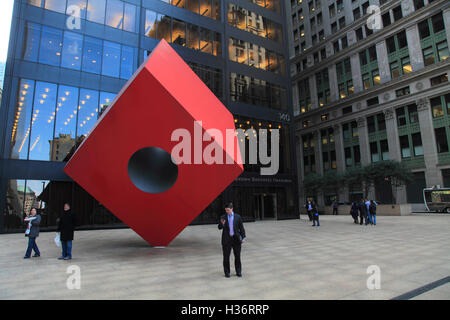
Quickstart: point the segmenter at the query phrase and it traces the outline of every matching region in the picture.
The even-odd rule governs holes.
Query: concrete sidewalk
[[[152,248],[130,229],[75,232],[72,261],[59,261],[60,249],[53,243],[54,233],[42,233],[37,241],[41,254],[40,258],[23,259],[27,241],[23,234],[0,234],[0,299],[390,299],[450,275],[450,216],[440,215],[389,217],[378,217],[376,226],[362,226],[353,224],[350,215],[340,216],[321,216],[321,226],[313,229],[309,221],[301,220],[269,221],[245,223],[248,240],[242,248],[243,277],[239,278],[234,275],[233,257],[231,261],[232,278],[225,278],[223,274],[220,232],[215,225],[189,226],[166,248]],[[73,265],[80,266],[81,275],[81,290],[67,290],[66,282],[70,274],[66,273],[67,267]],[[367,268],[372,265],[380,266],[381,273],[381,290],[369,290],[366,284],[368,277]],[[419,296],[414,299],[450,299],[450,285],[446,284]]]

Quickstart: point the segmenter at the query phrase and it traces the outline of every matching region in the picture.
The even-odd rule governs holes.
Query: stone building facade
[[[443,0],[394,0],[390,1],[366,0],[293,0],[290,4],[291,11],[290,32],[290,55],[296,137],[298,176],[300,204],[307,199],[302,186],[304,177],[311,172],[323,174],[329,170],[336,170],[342,173],[351,168],[365,165],[382,160],[396,160],[405,163],[414,173],[414,183],[394,190],[394,197],[389,198],[389,193],[383,193],[384,186],[369,191],[369,197],[387,203],[423,203],[422,191],[424,187],[441,186],[450,187],[450,86],[448,80],[450,69],[449,49],[450,35],[450,2]],[[353,191],[343,190],[338,194],[319,194],[316,199],[320,205],[327,205],[338,195],[339,201],[349,201],[362,197],[362,190]]]

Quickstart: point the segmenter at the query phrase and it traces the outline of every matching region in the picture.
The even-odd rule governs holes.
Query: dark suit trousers
[[[241,248],[241,244],[238,240],[234,239],[232,241],[222,245],[223,251],[223,263],[225,275],[230,273],[230,258],[231,250],[233,249],[235,264],[235,269],[237,274],[241,274],[241,261],[240,256]]]

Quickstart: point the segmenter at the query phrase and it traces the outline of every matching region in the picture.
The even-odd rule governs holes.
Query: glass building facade
[[[69,202],[79,218],[78,223],[84,228],[124,226],[108,210],[63,173],[65,164],[124,85],[161,39],[168,41],[194,71],[235,116],[236,128],[247,130],[263,128],[270,134],[273,129],[280,129],[280,164],[278,174],[271,176],[260,176],[260,164],[246,164],[244,173],[195,219],[193,223],[214,223],[222,213],[224,201],[233,201],[237,211],[247,220],[296,218],[298,210],[294,140],[291,122],[293,118],[288,67],[288,48],[284,3],[274,0],[15,0],[0,120],[0,232],[12,232],[24,230],[23,217],[32,207],[37,207],[43,218],[43,230],[55,228],[57,218],[65,202]]]

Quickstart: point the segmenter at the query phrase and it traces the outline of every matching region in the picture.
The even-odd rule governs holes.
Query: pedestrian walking
[[[372,200],[371,199],[370,204],[369,210],[371,217],[371,218],[373,225],[376,225],[376,206],[377,206],[375,202]]]
[[[366,216],[367,212],[365,204],[363,199],[362,198],[358,206],[359,211],[360,225],[364,225],[363,224],[366,219]]]
[[[312,201],[309,200],[305,206],[309,219],[309,221],[312,221],[313,219],[313,206],[314,206],[312,202]]]
[[[32,257],[40,257],[40,252],[36,243],[36,239],[39,235],[40,230],[39,226],[41,221],[41,216],[37,213],[37,209],[33,207],[30,211],[29,215],[23,220],[28,223],[25,235],[28,239],[28,246],[25,254],[24,259],[29,259],[31,255],[32,251],[36,252]]]
[[[241,278],[242,274],[242,270],[240,254],[241,252],[241,244],[246,241],[246,235],[241,216],[233,211],[233,203],[228,203],[225,207],[226,214],[220,217],[220,221],[217,229],[222,230],[222,241],[221,241],[223,253],[223,264],[225,277],[230,278],[230,257],[231,251],[233,248],[236,275]]]
[[[352,204],[350,210],[350,215],[351,215],[353,219],[355,224],[358,224],[358,210],[359,212],[358,204],[356,202],[352,202]]]
[[[366,225],[370,223],[371,224],[373,224],[370,213],[370,203],[371,203],[367,198],[364,200],[364,204],[366,208],[366,223],[365,223]]]
[[[57,259],[62,260],[68,260],[72,259],[72,242],[74,238],[74,231],[76,224],[76,215],[72,212],[69,204],[65,202],[64,206],[64,210],[60,216],[57,231],[60,232],[60,239],[62,247],[62,255]]]
[[[316,227],[320,226],[319,215],[318,209],[316,205],[314,204],[312,212],[313,216],[313,224],[312,226],[318,226]],[[316,224],[317,221],[317,225]]]
[[[333,209],[333,215],[338,215],[338,207],[339,205],[337,201],[335,200],[332,205]]]

